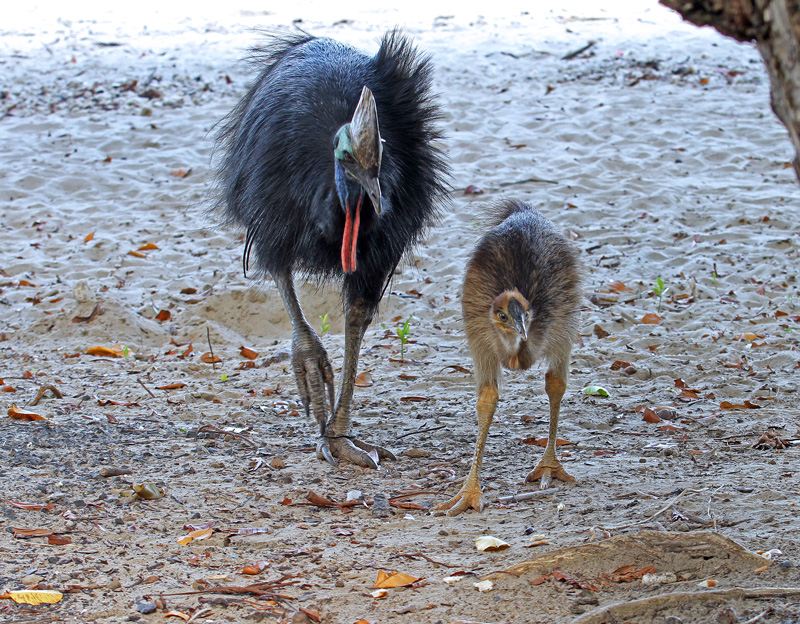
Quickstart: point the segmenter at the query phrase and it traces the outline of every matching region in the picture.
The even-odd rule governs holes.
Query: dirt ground
[[[218,227],[207,213],[212,191],[214,126],[242,95],[250,75],[241,59],[257,25],[291,25],[292,15],[239,12],[227,22],[194,18],[155,30],[101,19],[52,20],[37,30],[0,26],[0,374],[4,410],[0,429],[0,593],[35,587],[63,592],[59,603],[34,607],[0,599],[0,622],[377,622],[799,622],[798,478],[798,190],[789,140],[769,108],[768,80],[755,49],[684,24],[654,3],[620,15],[567,5],[556,11],[505,16],[433,15],[405,22],[392,12],[343,21],[305,15],[303,27],[373,52],[381,32],[399,22],[433,58],[455,191],[442,223],[400,268],[362,347],[360,369],[372,380],[355,392],[353,433],[394,450],[399,458],[375,471],[323,463],[314,456],[315,428],[303,413],[288,362],[291,328],[272,283],[246,280],[240,272],[241,237]],[[429,510],[456,492],[471,463],[476,425],[470,360],[461,328],[459,296],[464,260],[481,232],[481,206],[503,195],[532,201],[575,242],[587,268],[586,299],[559,431],[561,460],[577,481],[514,503],[500,498],[537,491],[521,482],[539,459],[548,421],[542,369],[507,375],[482,469],[487,509],[451,518]],[[323,338],[338,375],[344,341],[337,287],[305,286],[302,297],[309,320],[329,314],[330,328]],[[376,591],[379,572],[410,574],[408,586]],[[499,552],[477,551],[475,537],[492,534],[510,545]],[[680,597],[603,612],[604,607],[678,592]],[[410,316],[411,335],[402,362],[396,329]],[[30,421],[10,417],[17,407],[49,419]],[[116,357],[87,354],[91,347],[117,348]],[[589,396],[582,389],[601,385],[611,396]],[[660,301],[652,289],[660,276],[668,289]],[[159,498],[131,497],[143,484]]]

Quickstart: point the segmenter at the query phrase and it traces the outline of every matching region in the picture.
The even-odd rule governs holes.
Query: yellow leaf
[[[185,536],[177,540],[180,545],[188,545],[191,541],[196,540],[204,539],[208,537],[212,534],[213,530],[212,528],[208,528],[200,530],[192,531]]]
[[[111,348],[100,346],[96,346],[94,347],[90,347],[86,352],[87,354],[92,355],[107,357],[120,357],[123,355],[121,353]]]
[[[378,577],[373,589],[384,589],[408,586],[418,581],[422,577],[414,577],[405,573],[394,571],[390,574],[382,570],[378,571]]]
[[[178,611],[169,611],[164,615],[165,619],[167,617],[173,616],[174,617],[178,617],[184,620],[184,621],[188,621],[190,618],[190,616],[182,612]]]
[[[63,593],[53,590],[22,590],[20,591],[14,591],[0,595],[2,598],[9,598],[20,604],[38,605],[41,604],[53,604],[58,602],[63,598]]]
[[[128,255],[140,258],[147,258],[147,255],[139,251],[134,250],[130,250],[132,251],[129,251],[127,255]]]
[[[159,247],[153,243],[146,243],[138,248],[138,251],[155,250],[159,249]]]
[[[94,237],[94,232],[89,233],[84,239],[84,243],[87,243],[91,241]]]

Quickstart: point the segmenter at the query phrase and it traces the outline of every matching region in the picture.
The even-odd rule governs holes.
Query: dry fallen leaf
[[[259,574],[271,564],[268,561],[262,560],[249,564],[245,565],[241,571],[242,574],[253,575]]]
[[[53,604],[59,602],[63,597],[63,593],[53,590],[22,590],[20,591],[14,591],[3,594],[0,594],[0,598],[11,599],[15,602],[21,604],[37,605],[42,604]]]
[[[649,313],[644,315],[641,322],[645,324],[659,324],[663,321],[657,314]]]
[[[240,354],[244,357],[250,360],[255,360],[258,356],[258,352],[244,346],[240,346]]]
[[[161,322],[169,321],[171,318],[171,312],[168,310],[160,310],[156,316],[155,315],[156,320],[157,320]]]
[[[176,541],[182,545],[187,545],[191,542],[195,540],[200,540],[209,537],[213,531],[212,527],[200,530],[192,531]]]
[[[153,243],[146,243],[138,248],[138,251],[155,250],[159,249],[159,247]]]
[[[422,577],[414,577],[405,573],[394,571],[388,573],[382,570],[379,570],[377,579],[373,589],[387,589],[408,586],[420,580]]]
[[[355,380],[354,385],[358,387],[369,387],[373,385],[373,381],[369,372],[362,372],[356,376]]]
[[[156,387],[156,389],[163,390],[171,390],[178,389],[182,388],[186,386],[186,384],[182,382],[178,382],[174,383],[161,386]]]
[[[13,419],[27,421],[45,421],[53,423],[51,420],[36,413],[20,409],[16,404],[12,404],[8,411],[8,416]]]
[[[188,621],[190,618],[190,616],[182,612],[178,611],[170,611],[166,613],[165,612],[164,617],[178,617],[184,620],[184,621]]]
[[[84,243],[87,243],[91,241],[94,237],[94,232],[89,233],[84,239]]]
[[[133,485],[132,488],[137,498],[145,500],[154,500],[162,498],[165,496],[165,491],[154,483],[142,483],[144,484]]]
[[[478,551],[499,551],[510,547],[510,544],[493,536],[485,535],[486,536],[481,536],[475,539],[475,546]]]
[[[205,352],[207,353],[202,354],[200,358],[202,362],[211,364],[216,363],[222,362],[222,358],[219,356],[213,355],[209,352]]]
[[[122,352],[111,348],[100,346],[95,346],[87,349],[86,354],[91,355],[106,357],[122,357]]]

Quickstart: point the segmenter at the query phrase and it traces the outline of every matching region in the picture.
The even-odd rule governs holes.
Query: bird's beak
[[[360,167],[350,171],[366,191],[377,214],[381,214],[381,191],[379,181],[379,176],[382,158],[382,142],[379,129],[377,108],[374,97],[370,89],[364,86],[350,125],[350,135],[353,154]]]
[[[507,310],[509,315],[514,322],[515,330],[521,335],[523,340],[527,340],[527,316],[523,306],[517,299],[510,299]]]

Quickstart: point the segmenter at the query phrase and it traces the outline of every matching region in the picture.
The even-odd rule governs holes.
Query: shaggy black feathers
[[[254,62],[261,74],[227,120],[218,139],[225,152],[219,178],[226,217],[246,229],[245,263],[252,249],[259,268],[269,272],[290,270],[322,278],[342,278],[340,263],[344,214],[335,190],[333,140],[336,131],[351,119],[363,86],[371,88],[377,105],[381,137],[385,140],[380,178],[384,208],[380,216],[371,207],[362,210],[361,231],[358,242],[358,271],[344,277],[343,294],[345,301],[357,297],[377,307],[384,284],[405,252],[437,218],[437,207],[444,198],[446,167],[441,151],[433,143],[441,136],[435,125],[440,113],[432,98],[430,58],[421,56],[406,37],[393,30],[383,37],[379,52],[372,58],[337,41],[300,34],[272,36],[267,45],[254,51]]]

